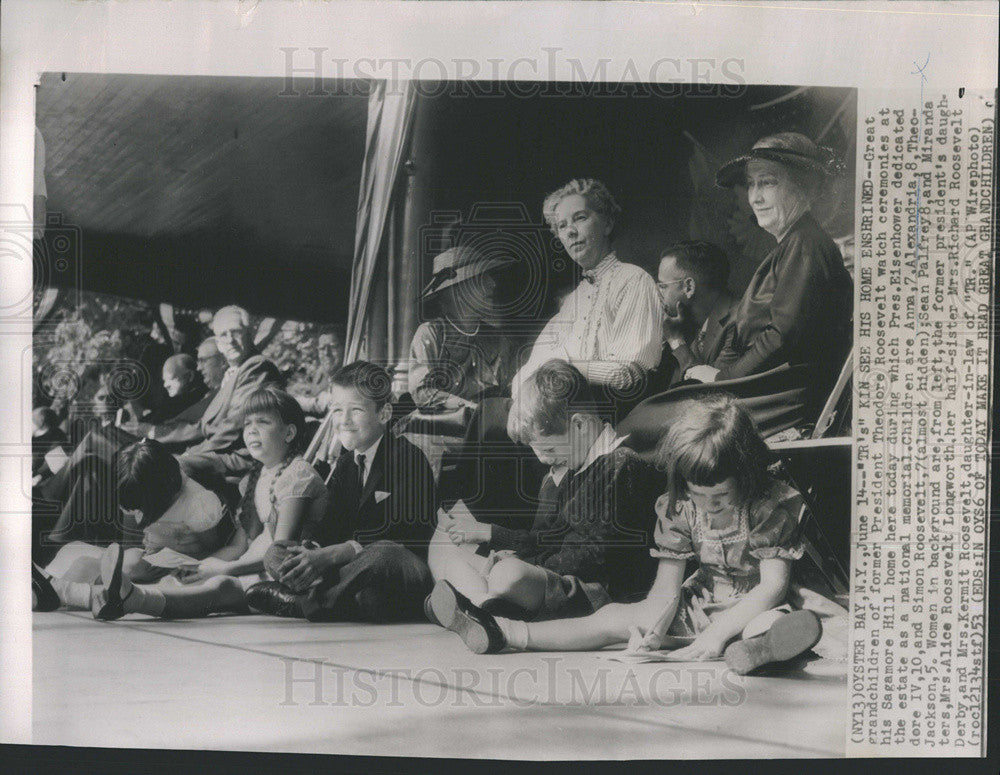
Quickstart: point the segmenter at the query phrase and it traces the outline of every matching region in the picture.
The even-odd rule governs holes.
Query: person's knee
[[[531,567],[522,561],[511,558],[498,561],[491,569],[487,577],[488,592],[491,596],[508,598],[521,596],[527,586],[531,585],[534,576],[531,572]]]
[[[78,561],[89,560],[94,560],[99,567],[99,559],[103,550],[91,544],[79,541],[72,541],[59,548],[55,556],[46,569],[49,574],[58,577],[63,577],[78,565]],[[76,581],[85,579],[72,579]]]
[[[101,579],[100,560],[93,557],[80,555],[76,557],[62,576],[64,580],[69,581],[80,582],[92,584],[96,583]]]
[[[222,597],[228,598],[243,595],[243,587],[238,578],[230,576],[215,576],[208,580],[207,586],[213,589]]]
[[[385,585],[394,586],[430,578],[431,574],[426,563],[406,547],[398,543],[390,541],[378,541],[366,546],[353,562],[358,564],[358,577],[363,578],[369,583],[379,586]]]
[[[427,563],[402,544],[391,541],[378,541],[365,547],[358,559],[363,561],[367,569],[379,571],[379,575],[385,576],[392,579],[400,578],[411,579],[429,579],[431,575]]]
[[[68,566],[70,564],[79,557],[93,554],[93,545],[80,541],[73,540],[60,547],[56,553],[52,564],[60,563]]]
[[[410,551],[400,544],[389,540],[378,540],[364,547],[360,557],[364,557],[369,564],[377,564],[394,565],[402,563],[408,563],[411,557],[415,557]]]
[[[144,554],[142,549],[138,548],[132,548],[124,550],[123,565],[123,572],[126,576],[130,577],[137,567],[143,560]]]
[[[390,541],[378,541],[367,546],[354,562],[362,565],[354,568],[356,590],[354,597],[361,620],[370,622],[413,621],[421,619],[423,601],[432,586],[432,578],[427,564],[401,544]]]
[[[475,557],[486,559],[475,553],[474,548],[470,548],[469,545],[455,545],[445,532],[439,529],[435,533],[428,547],[427,561],[434,579],[448,579],[453,569],[458,565],[465,566],[469,565],[469,557]]]

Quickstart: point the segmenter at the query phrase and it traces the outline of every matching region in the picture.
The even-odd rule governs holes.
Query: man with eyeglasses
[[[217,390],[221,384],[229,364],[219,350],[214,337],[208,337],[199,344],[197,350],[197,367],[202,376],[205,383],[211,390]]]
[[[242,406],[249,395],[265,384],[280,384],[282,378],[275,365],[261,355],[254,347],[249,314],[238,306],[227,306],[216,312],[212,322],[215,346],[226,362],[227,367],[222,376],[220,387],[198,422],[175,427],[162,436],[158,429],[153,437],[166,444],[185,448],[178,460],[185,473],[211,489],[219,487],[223,478],[241,476],[251,468],[252,460],[245,448],[242,437]]]
[[[686,379],[698,379],[698,366],[712,365],[725,345],[732,310],[737,301],[728,290],[729,263],[725,254],[717,245],[703,241],[686,241],[670,246],[661,255],[657,278],[657,285],[664,311],[664,361],[674,363],[673,375],[669,380],[671,385]]]

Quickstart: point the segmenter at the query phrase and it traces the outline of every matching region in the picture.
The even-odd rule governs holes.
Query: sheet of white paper
[[[180,568],[185,566],[198,565],[199,561],[191,557],[178,552],[169,548],[164,548],[156,552],[142,557],[146,562],[156,567],[172,569]]]
[[[62,447],[55,447],[45,454],[44,459],[50,470],[54,473],[58,473],[63,467],[69,459],[68,455]]]

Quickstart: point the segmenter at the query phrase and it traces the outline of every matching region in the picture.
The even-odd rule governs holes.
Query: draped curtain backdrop
[[[355,246],[351,280],[350,304],[345,347],[345,363],[353,362],[364,354],[365,332],[378,269],[380,250],[393,201],[393,195],[403,164],[413,120],[416,92],[412,82],[395,83],[379,81],[369,99],[366,147],[359,192]]]
[[[372,315],[378,305],[376,297],[381,260],[392,260],[391,252],[383,251],[383,240],[394,209],[394,195],[400,188],[397,184],[402,171],[411,132],[416,101],[416,90],[411,82],[395,82],[379,81],[374,86],[369,99],[365,152],[360,182],[344,363],[349,363],[364,357],[370,357],[368,337]],[[330,424],[328,416],[312,440],[306,458],[311,460],[328,452],[330,437]]]

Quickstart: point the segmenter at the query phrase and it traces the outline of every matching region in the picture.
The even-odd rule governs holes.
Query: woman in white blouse
[[[543,205],[544,217],[570,257],[584,270],[582,280],[564,299],[557,314],[547,323],[535,342],[528,360],[515,377],[513,387],[515,398],[521,383],[546,361],[556,358],[570,362],[594,385],[605,386],[612,396],[634,397],[642,393],[646,377],[660,362],[662,351],[661,333],[662,309],[654,280],[648,272],[637,266],[620,262],[612,249],[612,234],[621,209],[605,185],[595,179],[574,179],[547,197]]]
[[[461,498],[480,521],[494,521],[500,513],[514,520],[535,514],[536,502],[522,498],[522,493],[536,494],[546,469],[526,445],[509,446],[509,440],[520,441],[520,386],[542,365],[553,358],[567,361],[579,370],[607,405],[607,419],[614,422],[649,391],[647,376],[659,363],[662,352],[662,309],[654,278],[640,267],[618,261],[612,249],[613,230],[621,209],[603,182],[592,179],[574,179],[544,199],[543,214],[570,257],[584,270],[579,284],[564,298],[556,315],[547,322],[535,342],[527,360],[512,379],[512,399],[484,398],[471,421],[458,458],[443,461],[438,492],[446,508]],[[492,444],[499,445],[495,453],[487,452]]]

